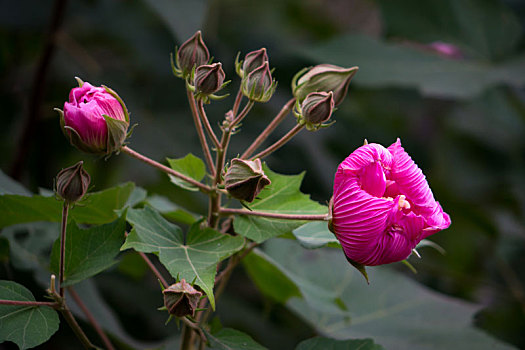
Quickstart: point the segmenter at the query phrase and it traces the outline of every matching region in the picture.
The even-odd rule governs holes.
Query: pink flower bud
[[[203,40],[201,31],[197,31],[194,35],[181,45],[176,52],[176,60],[178,71],[183,78],[189,77],[194,67],[196,67],[207,64],[210,59],[210,55],[208,49]]]
[[[214,93],[220,90],[224,83],[225,75],[221,63],[215,63],[210,65],[202,65],[197,68],[195,72],[194,82],[197,93],[204,95],[209,95]]]
[[[80,86],[72,89],[69,95],[69,101],[64,103],[64,112],[58,110],[61,116],[60,122],[64,133],[71,143],[80,150],[88,153],[101,154],[109,154],[119,149],[124,142],[129,124],[129,118],[127,110],[124,104],[118,95],[112,90],[106,87],[94,87],[89,83],[85,83],[79,80]]]
[[[331,211],[332,215],[331,227],[341,244],[348,260],[355,266],[388,264],[406,259],[421,240],[441,230],[448,228],[451,222],[449,215],[443,211],[441,206],[434,198],[431,190],[422,172],[404,150],[399,139],[387,149],[378,144],[367,144],[357,149],[340,164],[335,177]]]
[[[243,94],[251,100],[257,102],[267,102],[272,96],[275,91],[277,84],[273,79],[270,71],[268,62],[264,62],[264,63],[242,79],[241,85]]]
[[[305,69],[296,74],[292,82],[292,88],[293,94],[299,102],[303,101],[310,92],[326,92],[333,91],[335,106],[339,105],[344,99],[347,93],[349,84],[351,80],[358,70],[358,67],[345,68],[327,64],[320,64],[309,69]]]

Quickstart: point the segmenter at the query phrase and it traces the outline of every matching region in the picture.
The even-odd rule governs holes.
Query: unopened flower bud
[[[236,63],[237,73],[242,78],[246,76],[259,67],[265,63],[269,61],[267,53],[265,47],[260,49],[246,54],[244,60],[239,63]]]
[[[344,68],[328,64],[320,64],[309,69],[305,69],[296,74],[292,82],[292,88],[293,94],[300,103],[304,100],[309,93],[322,91],[326,92],[333,91],[334,102],[337,107],[344,99],[347,93],[349,84],[351,80],[358,70],[358,67]]]
[[[164,300],[164,304],[170,314],[179,317],[183,317],[187,315],[194,316],[196,310],[198,306],[198,303],[202,295],[200,291],[196,290],[193,286],[185,281],[185,279],[181,279],[181,281],[174,284],[163,290]]]
[[[271,72],[269,68],[269,62],[264,62],[263,64],[251,72],[246,76],[242,80],[242,90],[243,94],[251,100],[257,102],[267,102],[272,96],[275,91],[277,84],[272,78]]]
[[[60,124],[63,132],[70,142],[70,143],[83,152],[102,155],[107,155],[119,150],[122,146],[126,138],[129,125],[129,115],[125,104],[115,91],[105,86],[99,87],[92,86],[90,83],[84,82],[77,78],[79,83],[79,87],[71,89],[69,96],[69,101],[65,102],[63,111],[56,109],[60,115]]]
[[[225,187],[229,194],[236,199],[248,202],[252,202],[265,186],[269,185],[271,181],[264,173],[260,159],[256,159],[252,161],[235,158],[231,160],[231,164],[225,175]]]
[[[202,65],[198,67],[195,71],[194,82],[195,88],[198,94],[209,95],[214,93],[220,90],[224,83],[225,75],[221,63],[215,63],[210,65]]]
[[[59,197],[60,197],[67,202],[74,203],[81,199],[87,191],[90,183],[90,176],[83,168],[83,162],[81,161],[76,164],[60,171],[56,178],[56,191]]]
[[[197,31],[194,35],[181,45],[176,52],[176,59],[177,67],[181,76],[185,78],[189,77],[194,67],[196,67],[207,64],[210,59],[210,54],[203,40],[201,32]]]
[[[329,120],[334,109],[334,104],[333,93],[331,92],[313,92],[307,95],[296,113],[299,122],[305,124],[308,130],[316,130],[325,125],[323,123]]]

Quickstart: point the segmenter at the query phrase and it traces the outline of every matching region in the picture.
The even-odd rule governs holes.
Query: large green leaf
[[[328,228],[327,222],[319,221],[308,223],[292,231],[293,234],[303,247],[311,249],[315,248],[319,248],[324,246],[335,247],[341,247],[340,243],[332,232]]]
[[[314,284],[321,285],[337,294],[348,307],[348,311],[337,314],[328,309],[322,310],[306,300],[295,298],[290,299],[287,305],[322,334],[338,339],[361,338],[370,338],[387,349],[512,349],[510,347],[480,331],[471,324],[479,306],[431,291],[401,274],[386,267],[376,267],[369,269],[370,285],[366,284],[358,273],[347,262],[342,252],[329,249],[306,250],[298,249],[298,244],[290,240],[272,240],[265,245],[266,253],[293,273]]]
[[[177,171],[194,179],[197,181],[201,181],[204,177],[206,173],[206,168],[202,160],[191,153],[182,158],[176,159],[167,159],[169,164],[172,169]],[[187,190],[194,191],[200,190],[195,186],[185,181],[171,175],[169,175],[171,182],[178,186]]]
[[[15,343],[22,349],[26,349],[34,347],[45,342],[58,330],[59,324],[59,319],[56,311],[49,307],[45,306],[16,306],[0,305],[0,343],[6,341],[11,341]],[[20,301],[36,301],[31,292],[24,287],[12,281],[0,281],[0,299]]]
[[[170,220],[190,225],[196,221],[199,217],[198,215],[190,212],[184,208],[172,202],[167,198],[163,196],[157,195],[152,195],[146,199],[146,202],[156,210],[160,212],[162,215]]]
[[[361,68],[352,82],[366,87],[381,88],[387,87],[418,88],[424,95],[453,98],[470,98],[476,96],[489,87],[502,84],[520,87],[525,84],[525,60],[523,55],[495,64],[489,64],[483,61],[446,59],[430,53],[403,45],[383,42],[369,37],[354,35],[347,35],[314,47],[305,48],[300,51],[303,56],[309,58],[318,63],[330,63],[345,66],[357,65]]]
[[[310,199],[309,195],[304,194],[300,192],[300,187],[304,174],[294,175],[281,175],[271,171],[264,163],[263,168],[265,174],[271,179],[271,185],[267,186],[250,205],[251,210],[285,214],[320,214],[327,213],[328,208]],[[238,216],[234,222],[234,227],[236,232],[259,243],[273,237],[288,233],[305,223],[304,221],[290,220],[281,220],[250,216]]]
[[[191,282],[195,279],[195,283],[202,288],[207,295],[213,308],[215,307],[213,289],[217,263],[240,250],[244,244],[244,238],[239,236],[233,236],[222,234],[210,228],[200,229],[200,222],[193,224],[185,238],[181,229],[163,218],[160,213],[147,206],[143,209],[137,210],[128,210],[127,219],[133,228],[121,250],[132,248],[138,251],[158,253],[160,262],[166,267],[173,277],[179,277]]]
[[[328,338],[320,337],[316,337],[304,341],[298,344],[295,350],[385,350],[382,346],[375,344],[372,339],[361,339],[339,340]]]
[[[265,350],[266,348],[256,342],[248,335],[240,331],[234,329],[228,328],[224,328],[217,332],[218,333],[210,334],[209,332],[205,332],[208,340],[213,350]]]
[[[500,59],[513,52],[518,44],[522,33],[522,29],[519,20],[501,0],[428,0],[424,1],[412,0],[400,0],[396,1],[380,0],[379,2],[387,31],[390,36],[427,43],[438,41],[452,42],[470,55],[474,55],[486,59]]]
[[[60,222],[61,218],[62,202],[53,197],[48,197],[40,195],[35,195],[31,197],[16,195],[5,194],[0,196],[0,227],[10,226],[14,224],[38,221]],[[80,202],[78,203],[70,210],[69,217],[79,223],[98,224],[103,224],[115,220],[118,216],[115,210],[120,209],[124,206],[134,188],[134,183],[127,183],[106,190],[89,194]]]
[[[64,267],[64,286],[69,286],[91,277],[103,271],[112,266],[116,263],[115,258],[119,252],[124,241],[126,226],[125,214],[122,217],[111,223],[103,225],[90,227],[89,229],[82,229],[77,226],[74,221],[70,221],[67,227],[66,234],[65,260]],[[51,256],[51,270],[58,274],[59,259],[60,255],[60,242],[58,238],[54,244]]]

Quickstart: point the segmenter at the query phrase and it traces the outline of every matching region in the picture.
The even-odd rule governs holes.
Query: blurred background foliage
[[[168,54],[200,28],[215,61],[220,61],[232,82],[228,91],[234,96],[239,82],[233,70],[234,55],[266,46],[279,88],[269,103],[257,106],[243,124],[243,132],[233,137],[231,156],[242,151],[290,97],[290,81],[294,74],[305,66],[321,63],[360,67],[347,98],[335,114],[336,125],[315,133],[303,132],[287,146],[267,159],[272,170],[292,175],[307,169],[303,190],[322,203],[329,201],[334,173],[339,163],[366,139],[388,146],[400,137],[406,150],[424,171],[437,199],[452,218],[452,227],[431,238],[446,250],[445,256],[426,248],[422,260],[412,260],[419,273],[414,275],[400,264],[394,268],[432,289],[482,305],[474,320],[478,327],[519,348],[525,348],[525,90],[525,53],[524,46],[525,2],[518,0],[264,0],[125,0],[21,0],[0,0],[0,169],[34,191],[53,187],[53,178],[60,169],[82,159],[92,177],[93,190],[100,190],[128,180],[201,213],[206,209],[204,198],[176,189],[165,176],[123,155],[100,160],[80,153],[62,137],[54,107],[62,107],[76,75],[96,85],[105,84],[117,91],[130,109],[132,123],[139,123],[130,141],[132,147],[157,160],[184,156],[190,152],[201,155],[186,102],[183,82],[172,77]],[[117,334],[147,343],[168,338],[171,329],[159,327],[165,317],[155,309],[162,303],[155,280],[144,283],[145,269],[135,255],[124,254],[118,267],[86,283],[83,292],[93,291],[88,300],[105,299],[97,306],[103,315],[109,304],[116,314],[104,318]],[[288,348],[315,332],[293,313],[258,293],[242,269],[237,270],[219,311],[223,323],[241,327],[269,348]],[[0,238],[1,275],[30,287],[39,281],[34,264],[9,255],[5,238]],[[209,105],[209,117],[216,126],[233,101],[232,97]],[[54,14],[62,12],[62,22],[56,31],[54,46],[49,44],[49,30]],[[459,51],[448,57],[430,44],[438,42],[453,44]],[[51,344],[67,344],[73,334],[64,326]],[[277,139],[296,123],[291,115],[272,137]],[[40,244],[44,247],[55,238],[43,237]]]

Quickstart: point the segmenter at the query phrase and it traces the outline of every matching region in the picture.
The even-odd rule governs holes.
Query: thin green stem
[[[285,144],[304,128],[304,124],[296,124],[290,131],[279,140],[272,145],[267,148],[254,156],[250,159],[262,158],[272,153],[281,147]]]
[[[70,294],[75,301],[75,302],[80,308],[83,312],[101,339],[105,346],[109,350],[115,350],[115,348],[112,344],[108,337],[102,329],[100,325],[89,309],[84,303],[73,287],[67,287]]]
[[[183,174],[172,169],[149,158],[131,149],[127,146],[121,147],[121,151],[143,162],[164,172],[168,174],[172,175],[193,185],[197,187],[200,191],[204,193],[209,193],[213,190],[208,186],[197,181]]]
[[[246,150],[242,155],[240,159],[245,159],[249,157],[267,138],[284,119],[292,109],[297,99],[292,98],[283,106],[281,110],[272,121],[254,141]]]
[[[64,298],[64,290],[63,285],[64,279],[65,265],[66,233],[68,213],[69,209],[69,205],[68,201],[64,201],[62,211],[61,229],[60,238],[60,248],[59,271],[59,293],[60,297]]]
[[[277,219],[292,220],[318,221],[326,221],[328,218],[328,214],[321,214],[317,215],[311,214],[285,214],[265,212],[257,211],[253,211],[244,209],[226,208],[220,208],[219,213],[221,216],[236,215],[243,215],[264,217]]]
[[[204,124],[205,129],[216,148],[219,148],[220,146],[219,140],[217,138],[210,124],[205,111],[204,107],[204,103],[202,99],[200,99],[197,104],[202,123]]]
[[[4,300],[0,300],[0,305],[21,306],[45,306],[50,307],[56,309],[60,308],[59,304],[55,302],[49,302],[29,301],[24,301]]]
[[[189,88],[187,88],[187,96],[195,126],[197,133],[205,158],[208,167],[211,174],[215,174],[215,170],[210,150],[205,137],[203,128],[199,117],[195,100],[193,94]]]

